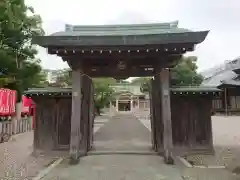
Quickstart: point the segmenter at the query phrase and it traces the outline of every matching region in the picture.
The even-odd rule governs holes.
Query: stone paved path
[[[94,140],[94,148],[87,157],[83,157],[78,165],[72,166],[68,165],[68,160],[65,161],[57,167],[44,178],[46,180],[51,180],[55,179],[62,180],[122,180],[159,180],[164,179],[179,180],[181,179],[180,172],[175,166],[168,166],[163,163],[163,159],[155,154],[151,149],[150,132],[142,123],[131,114],[116,115],[112,118],[96,132]]]
[[[140,119],[138,119],[131,114],[123,114],[112,117],[108,121],[104,119],[104,124],[96,131],[94,141],[95,144],[93,149],[88,156],[81,158],[80,163],[74,166],[69,165],[67,159],[65,160],[45,177],[44,180],[120,180],[237,180],[237,178],[230,174],[226,170],[218,169],[207,169],[187,168],[179,165],[169,166],[164,164],[162,157],[156,155],[151,149],[150,132],[147,125]],[[103,119],[106,117],[99,117],[97,122],[101,122],[101,118]]]
[[[111,152],[121,151],[126,152],[150,152],[151,144],[151,136],[150,131],[141,124],[135,117],[130,114],[121,114],[114,116],[110,121],[97,132],[96,132],[94,140],[94,148],[96,152],[102,152],[100,151]]]
[[[101,115],[103,116],[99,116],[95,117],[94,124],[94,133],[95,133],[103,126],[109,121],[109,116],[107,115]]]

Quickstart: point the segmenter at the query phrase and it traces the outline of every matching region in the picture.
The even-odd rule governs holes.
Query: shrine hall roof
[[[221,90],[215,87],[205,86],[194,86],[196,87],[192,86],[188,87],[187,86],[185,87],[173,87],[170,89],[174,92],[182,92],[180,91],[185,92],[220,92]]]
[[[229,79],[230,80],[225,80],[221,81],[221,83],[218,87],[218,88],[231,87],[240,87],[240,81],[239,80]]]
[[[178,21],[167,23],[160,23],[138,24],[107,25],[66,25],[64,31],[54,33],[48,36],[39,36],[33,38],[33,43],[37,44],[44,47],[58,45],[62,46],[67,45],[87,46],[102,45],[135,45],[158,44],[181,43],[189,43],[196,44],[200,43],[205,40],[205,39],[209,31],[200,31],[196,32],[186,29],[178,27]]]

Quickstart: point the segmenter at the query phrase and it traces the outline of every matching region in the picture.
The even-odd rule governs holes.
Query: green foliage
[[[94,78],[93,80],[95,92],[95,98],[94,96],[95,103],[95,107],[100,114],[100,109],[101,109],[109,105],[109,102],[111,98],[113,92],[114,92],[112,88],[111,87],[116,81],[114,79],[110,78]]]
[[[45,77],[40,74],[41,70],[40,61],[35,59],[35,55],[37,54],[37,50],[32,46],[31,41],[33,36],[40,35],[44,33],[41,27],[41,20],[40,16],[34,14],[33,8],[26,6],[24,0],[2,0],[0,4],[0,67],[7,70],[7,74],[1,75],[0,80],[0,86],[3,87],[14,89],[18,92],[18,102],[20,99],[22,92],[28,88],[38,86],[41,81]]]
[[[197,68],[198,68],[196,64],[197,60],[197,57],[191,56],[187,57],[183,57],[179,62],[179,64],[172,69],[171,68],[170,74],[171,72],[171,86],[193,86],[200,85],[203,79],[203,77],[199,74],[197,72]],[[148,92],[150,79],[149,77],[144,77],[146,78],[139,78],[135,79],[130,83],[135,84],[140,84],[141,86],[141,91],[144,92]]]
[[[191,56],[189,57],[185,57],[181,59],[180,63],[171,70],[171,85],[174,86],[193,86],[200,85],[203,79],[203,77],[199,74],[197,72],[197,68],[198,68],[196,64],[197,61],[197,57]]]

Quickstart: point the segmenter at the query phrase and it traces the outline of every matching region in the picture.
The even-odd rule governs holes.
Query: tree
[[[197,72],[197,68],[198,68],[196,64],[197,60],[197,57],[193,56],[188,56],[190,57],[183,57],[178,65],[174,67],[171,71],[171,85],[174,86],[191,86],[200,85],[203,79],[203,77],[199,74]]]
[[[171,80],[170,82],[172,87],[177,86],[187,86],[200,85],[203,79],[203,77],[199,74],[197,72],[197,68],[198,68],[196,64],[197,60],[197,57],[193,56],[188,56],[190,57],[183,57],[179,62],[179,64],[170,70],[171,76]],[[148,92],[150,79],[151,78],[148,77],[144,78],[138,78],[133,80],[132,83],[133,84],[140,84],[142,93],[143,92]]]
[[[33,87],[39,84],[43,77],[40,72],[41,72],[40,60],[34,58],[37,53],[37,51],[31,43],[32,37],[38,35],[43,35],[43,31],[41,27],[41,20],[40,16],[34,14],[33,8],[25,5],[24,0],[2,0],[0,7],[0,61],[1,67],[7,69],[7,75],[0,78],[2,87],[5,87],[17,90],[17,102],[20,102],[22,93],[25,90],[30,87]]]
[[[114,79],[110,78],[97,78],[93,79],[94,86],[95,92],[94,90],[95,94],[94,100],[95,102],[95,107],[98,114],[100,115],[100,110],[108,105],[111,98],[112,94],[114,91],[112,87],[110,86],[113,85],[116,81]]]

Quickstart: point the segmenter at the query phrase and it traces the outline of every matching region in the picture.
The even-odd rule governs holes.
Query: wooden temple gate
[[[195,45],[203,42],[209,31],[195,32],[178,28],[178,22],[170,23],[129,25],[113,25],[91,26],[75,26],[67,25],[64,32],[58,32],[48,36],[35,37],[32,42],[48,49],[48,54],[55,54],[59,56],[68,63],[72,70],[72,84],[71,95],[61,95],[65,90],[57,94],[52,98],[48,96],[32,96],[37,105],[38,116],[36,119],[36,128],[34,136],[34,148],[42,148],[53,144],[51,147],[58,147],[55,144],[66,144],[70,152],[70,156],[73,161],[78,161],[80,156],[85,156],[91,148],[93,135],[93,89],[91,77],[113,77],[119,79],[124,79],[130,77],[155,76],[152,82],[151,97],[151,113],[153,148],[158,149],[162,148],[166,163],[172,163],[173,141],[170,89],[169,81],[170,77],[169,69],[175,66],[182,55],[188,51],[193,51]],[[71,129],[67,129],[63,126],[56,128],[56,124],[70,123]],[[69,132],[67,137],[62,137],[65,131]],[[45,97],[46,101],[40,100]],[[66,122],[66,119],[72,120]],[[51,141],[49,137],[54,138]],[[49,112],[54,110],[54,113]]]

